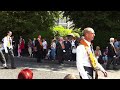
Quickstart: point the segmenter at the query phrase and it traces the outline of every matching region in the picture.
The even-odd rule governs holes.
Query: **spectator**
[[[69,40],[68,41],[68,37],[65,37],[65,41],[63,42],[65,46],[65,52],[66,50],[65,54],[64,58],[65,56],[65,60],[68,60],[66,61],[71,60],[71,44]]]
[[[18,79],[33,79],[33,72],[29,69],[26,68],[26,69],[21,70],[19,74],[18,75]]]
[[[110,64],[113,63],[113,68],[114,70],[118,70],[118,68],[116,66],[117,62],[117,58],[116,54],[117,52],[114,45],[114,38],[110,38],[109,40],[111,41],[108,43],[108,59],[106,67],[107,70],[111,69],[110,68]]]
[[[55,44],[56,40],[53,39],[51,43],[51,59],[54,60],[55,60],[56,54],[56,42]]]
[[[47,42],[44,38],[42,43],[43,49],[43,59],[45,59],[47,52]]]
[[[33,44],[32,40],[30,38],[28,42],[28,47],[29,57],[33,57],[32,56]]]
[[[63,41],[64,41],[63,38],[64,37],[59,37],[59,40],[56,44],[56,51],[57,49],[56,57],[59,63],[59,64],[63,64],[64,59],[63,55],[64,57],[64,53],[67,51],[64,50],[65,48]]]
[[[104,64],[106,64],[108,59],[108,55],[107,57],[108,52],[108,48],[107,46],[103,53],[103,57],[102,57],[104,61]]]
[[[38,37],[35,42],[36,52],[37,63],[42,63],[43,50],[42,40],[41,35],[38,35]]]
[[[98,46],[96,46],[95,55],[97,59],[102,55],[101,52],[100,47]]]
[[[19,43],[21,51],[21,56],[23,56],[25,51],[25,41],[22,37],[21,35],[20,38]]]
[[[20,44],[18,44],[18,57],[22,56],[21,55],[21,51]]]
[[[66,79],[76,79],[78,78],[74,75],[72,74],[68,74],[63,78]]]

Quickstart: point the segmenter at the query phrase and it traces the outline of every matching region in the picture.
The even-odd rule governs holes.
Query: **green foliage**
[[[62,36],[63,37],[71,33],[73,31],[70,29],[66,29],[62,26],[56,26],[53,28],[53,32],[54,36]]]
[[[105,30],[109,29],[110,30],[120,29],[120,24],[119,26],[120,22],[120,12],[118,11],[65,11],[64,16],[69,17],[71,22],[72,20],[75,25],[75,28],[82,28],[82,29],[86,27],[92,27],[99,30],[100,29]]]
[[[59,25],[60,26],[55,26],[53,29],[53,31],[54,37],[59,36],[60,36],[64,37],[68,35],[72,35],[76,37],[80,37],[80,34],[76,32],[80,31],[80,29],[73,30],[71,29],[65,29],[63,26]]]
[[[76,34],[74,35],[78,37],[82,35],[82,31],[81,28],[76,29],[78,28],[75,29],[71,32],[74,32]]]
[[[74,32],[73,33],[74,37],[80,37],[80,35],[78,33]]]
[[[11,30],[12,31],[14,36],[17,37],[19,37],[21,35],[25,38],[31,37],[32,39],[35,35],[35,37],[42,31],[47,32],[51,31],[51,27],[52,29],[55,24],[56,17],[57,19],[59,16],[59,12],[57,11],[0,11],[0,33],[1,31],[0,36],[0,38],[2,38],[6,35],[7,31]],[[48,37],[48,35],[49,37],[51,33],[45,33],[47,34],[43,34]]]

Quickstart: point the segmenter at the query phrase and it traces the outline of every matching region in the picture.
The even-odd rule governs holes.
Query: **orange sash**
[[[39,40],[38,39],[40,46],[42,46],[42,42],[43,41]]]

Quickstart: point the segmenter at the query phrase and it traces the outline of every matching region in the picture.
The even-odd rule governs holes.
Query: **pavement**
[[[35,58],[23,57],[15,57],[15,61],[17,68],[18,69],[2,69],[2,67],[0,67],[0,79],[17,79],[18,74],[22,69],[26,68],[30,68],[33,72],[33,79],[62,79],[66,76],[65,75],[69,74],[73,74],[79,79],[80,79],[79,76],[78,71],[76,67],[76,62],[69,61],[65,61],[63,65],[59,65],[56,59],[56,61],[44,60],[42,60],[42,63],[37,63]],[[120,70],[114,71],[116,70],[110,70],[106,71],[108,72],[108,77],[104,77],[102,73],[102,72],[99,71],[98,74],[99,72],[99,79],[120,79]],[[10,61],[9,59],[8,65],[10,66]],[[2,66],[1,62],[0,65],[1,66]],[[119,67],[120,69],[120,66],[118,66]]]

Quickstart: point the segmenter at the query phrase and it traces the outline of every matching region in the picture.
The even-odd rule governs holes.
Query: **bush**
[[[68,35],[72,33],[75,35],[73,36],[78,36],[79,38],[79,34],[74,32],[72,29],[67,29],[60,25],[59,26],[55,26],[53,29],[53,32],[54,36],[62,36],[63,37]]]

